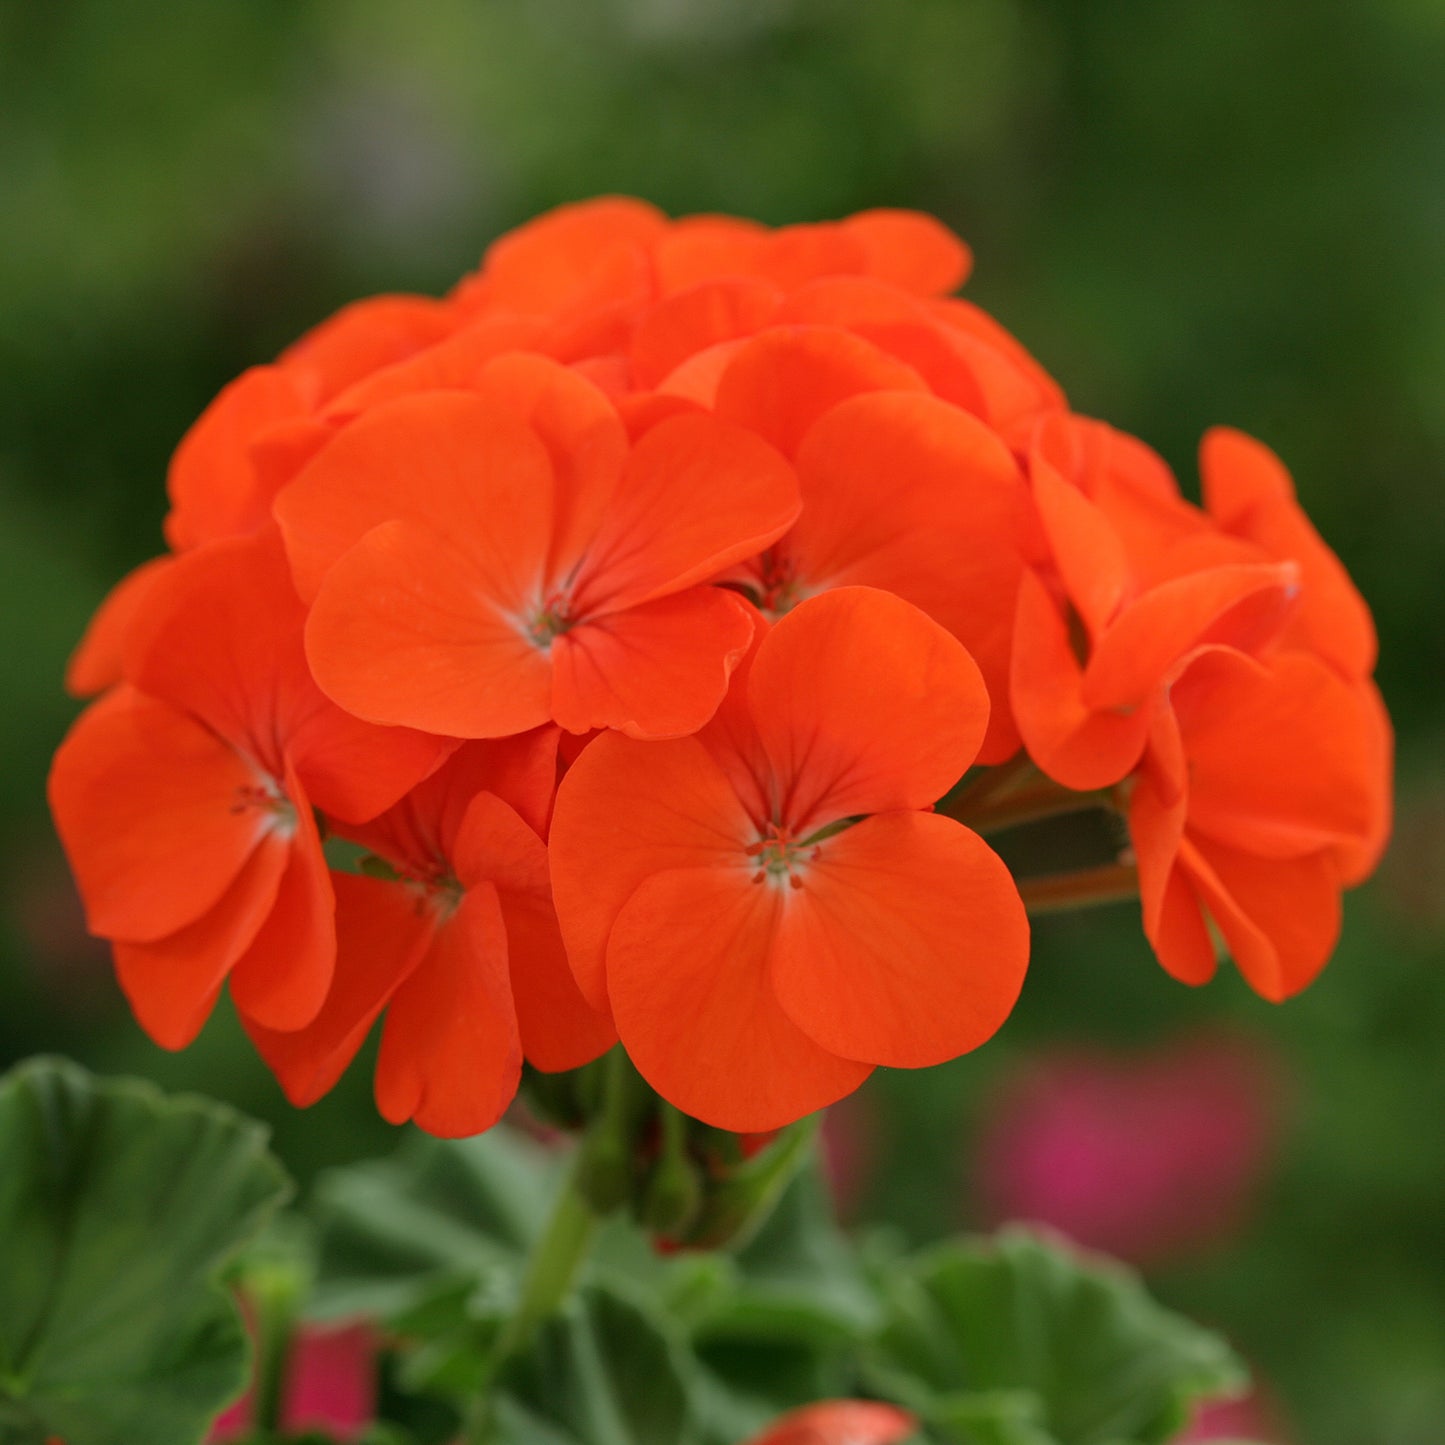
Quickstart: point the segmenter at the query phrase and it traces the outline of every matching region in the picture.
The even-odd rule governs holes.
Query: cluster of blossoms
[[[71,664],[72,689],[99,696],[60,748],[51,800],[94,933],[113,941],[119,979],[143,1027],[167,1048],[190,1042],[226,984],[246,1028],[292,1100],[305,1105],[330,1088],[384,1014],[375,1090],[384,1116],[452,1136],[488,1128],[513,1098],[522,1065],[568,1071],[621,1043],[647,1082],[678,1109],[726,1130],[770,1131],[851,1092],[875,1066],[926,1067],[976,1047],[1000,1027],[1023,984],[1029,933],[1018,884],[965,819],[983,796],[1094,795],[1127,816],[1147,936],[1167,970],[1192,983],[1214,972],[1213,926],[1254,988],[1276,1000],[1306,985],[1333,946],[1341,891],[1370,871],[1388,829],[1389,725],[1370,678],[1375,648],[1368,610],[1296,504],[1288,474],[1263,446],[1229,431],[1205,439],[1203,508],[1187,502],[1164,464],[1136,440],[1070,413],[1059,387],[999,324],[953,293],[970,269],[966,247],[929,217],[893,211],[777,230],[714,216],[672,221],[637,201],[609,199],[559,210],[501,239],[448,298],[382,297],[356,304],[223,390],[180,445],[169,473],[168,554],[139,568],[105,602]],[[985,780],[934,810],[975,763]]]

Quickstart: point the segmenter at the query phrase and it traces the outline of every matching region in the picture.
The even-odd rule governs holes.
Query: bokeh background
[[[1445,1427],[1445,617],[1445,6],[1438,0],[1199,0],[890,0],[310,0],[146,0],[0,0],[0,1066],[40,1050],[218,1095],[274,1123],[280,1153],[300,1177],[390,1146],[396,1135],[372,1116],[364,1068],[309,1114],[291,1112],[223,1009],[194,1050],[173,1058],[150,1045],[128,1018],[101,949],[87,939],[43,805],[46,761],[75,710],[60,689],[64,658],[109,582],[159,548],[165,460],[181,433],[219,386],[348,299],[374,290],[444,290],[498,233],[551,204],[605,191],[637,193],[674,212],[726,209],[781,224],[885,204],[929,208],[963,232],[978,254],[968,291],[1031,345],[1081,409],[1136,432],[1159,448],[1192,487],[1194,446],[1205,425],[1228,421],[1268,439],[1294,466],[1305,504],[1372,600],[1382,635],[1381,681],[1399,726],[1399,834],[1378,879],[1351,899],[1340,953],[1318,985],[1284,1009],[1257,1002],[1231,975],[1196,993],[1164,978],[1127,906],[1042,925],[1025,997],[1002,1036],[978,1055],[923,1075],[881,1075],[829,1125],[846,1210],[921,1239],[1017,1213],[1044,1218],[1143,1264],[1162,1298],[1226,1330],[1259,1369],[1267,1438],[1307,1445],[1438,1445]]]

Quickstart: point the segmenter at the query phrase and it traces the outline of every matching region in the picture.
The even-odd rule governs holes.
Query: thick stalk
[[[1139,893],[1137,868],[1129,864],[1112,864],[1073,872],[1020,879],[1017,888],[1030,915],[1037,916],[1088,906],[1136,899]]]
[[[570,1292],[589,1253],[601,1219],[587,1203],[578,1187],[576,1161],[563,1180],[549,1217],[528,1258],[517,1306],[503,1333],[497,1349],[499,1361],[525,1347],[537,1327],[557,1310]]]
[[[950,813],[978,833],[987,835],[1054,817],[1101,809],[1110,806],[1105,796],[1096,792],[1074,792],[1047,781],[1042,782],[989,799],[978,805],[961,810],[950,808]]]
[[[1026,753],[1020,750],[1010,761],[983,770],[979,775],[955,788],[947,807],[939,809],[955,817],[963,817],[965,812],[1039,774]]]

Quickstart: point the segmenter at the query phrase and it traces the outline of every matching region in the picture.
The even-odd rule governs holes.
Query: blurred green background
[[[1288,458],[1307,507],[1374,603],[1382,637],[1381,679],[1400,731],[1399,835],[1378,879],[1351,899],[1340,955],[1306,997],[1276,1010],[1228,978],[1191,993],[1156,969],[1129,907],[1040,927],[1032,974],[1013,1022],[981,1054],[923,1075],[879,1076],[852,1115],[867,1176],[857,1214],[926,1238],[980,1219],[975,1144],[1001,1085],[1061,1041],[1159,1057],[1179,1038],[1224,1025],[1272,1057],[1282,1134],[1245,1223],[1229,1240],[1168,1258],[1152,1274],[1163,1298],[1227,1330],[1257,1365],[1300,1443],[1439,1445],[1445,1411],[1445,716],[1442,706],[1445,424],[1445,6],[1438,1],[858,0],[321,0],[0,1],[0,892],[0,1065],[42,1050],[216,1094],[274,1122],[281,1154],[299,1175],[389,1147],[395,1133],[373,1119],[364,1068],[309,1114],[291,1112],[226,1015],[184,1056],[163,1055],[130,1023],[101,950],[86,939],[43,804],[46,761],[75,710],[59,686],[64,658],[109,582],[159,548],[165,460],[178,437],[218,387],[348,299],[374,290],[443,290],[496,234],[553,203],[610,190],[643,195],[673,212],[725,209],[781,224],[885,204],[929,208],[962,232],[978,254],[968,291],[1032,346],[1081,409],[1136,432],[1161,449],[1191,487],[1196,437],[1215,421],[1251,429]]]

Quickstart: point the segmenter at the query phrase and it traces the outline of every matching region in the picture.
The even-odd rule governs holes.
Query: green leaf
[[[870,1370],[875,1386],[914,1409],[947,1438],[968,1445],[1161,1445],[1183,1428],[1194,1402],[1240,1388],[1244,1371],[1222,1339],[1155,1304],[1132,1273],[1109,1260],[1078,1254],[1062,1244],[1026,1231],[1008,1229],[991,1241],[954,1243],[929,1253],[887,1280],[891,1315]]]
[[[472,1139],[446,1142],[415,1134],[392,1158],[330,1172],[318,1184],[318,1201],[324,1225],[315,1313],[336,1316],[365,1313],[391,1321],[453,1301],[463,1319],[474,1295],[491,1291],[508,1298],[522,1257],[547,1216],[559,1173],[557,1161],[517,1132],[499,1128]],[[442,1327],[438,1318],[425,1333]]]
[[[148,1084],[133,1080],[99,1081],[64,1060],[40,1059],[16,1068],[0,1085],[0,1372],[0,1443],[26,1445],[52,1435],[83,1445],[193,1445],[244,1384],[250,1352],[236,1307],[215,1279],[220,1265],[257,1231],[291,1186],[266,1147],[266,1130],[219,1104],[192,1097],[166,1098]]]
[[[688,1360],[666,1322],[649,1302],[618,1287],[592,1285],[579,1291],[557,1316],[542,1325],[526,1354],[508,1364],[499,1381],[503,1395],[497,1406],[495,1439],[502,1445],[635,1445],[652,1441],[686,1445],[693,1439]]]
[[[881,1303],[848,1240],[835,1224],[826,1188],[814,1161],[799,1172],[756,1237],[735,1255],[684,1256],[676,1262],[666,1290],[669,1307],[689,1328],[690,1343],[701,1365],[698,1394],[701,1427],[707,1439],[728,1443],[748,1436],[791,1407],[846,1392],[853,1382],[855,1349],[882,1326]]]

